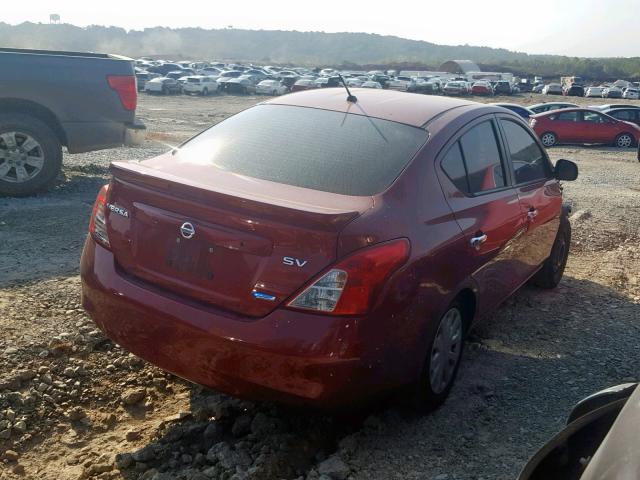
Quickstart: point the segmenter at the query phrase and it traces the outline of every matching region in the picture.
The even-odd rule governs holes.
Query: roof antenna
[[[338,77],[339,77],[348,94],[347,101],[353,103],[357,103],[357,97],[351,94],[351,93],[344,79],[340,73],[338,73]]]

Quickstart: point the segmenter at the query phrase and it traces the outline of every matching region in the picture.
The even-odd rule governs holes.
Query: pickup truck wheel
[[[542,267],[534,276],[532,280],[533,284],[541,288],[550,289],[555,288],[559,283],[562,278],[568,257],[571,239],[571,226],[568,219],[563,215],[560,226],[549,257],[544,263]]]
[[[466,326],[465,309],[459,301],[455,299],[438,322],[431,322],[427,354],[420,377],[414,386],[414,392],[412,396],[412,401],[414,408],[425,413],[433,410],[444,402],[452,387],[457,374],[462,356]]]
[[[17,114],[5,114],[0,116],[0,195],[23,196],[30,195],[46,188],[55,180],[61,168],[62,160],[62,151],[60,142],[52,130],[43,122],[36,118],[27,115]]]

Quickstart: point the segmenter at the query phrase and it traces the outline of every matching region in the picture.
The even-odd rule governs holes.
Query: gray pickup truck
[[[124,57],[102,54],[0,48],[0,195],[29,195],[46,188],[56,179],[62,165],[62,145],[72,154],[136,143],[143,135],[144,126],[136,120],[137,93],[133,60]]]

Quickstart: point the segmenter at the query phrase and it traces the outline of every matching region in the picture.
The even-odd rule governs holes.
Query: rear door
[[[590,143],[601,143],[610,142],[615,136],[615,127],[613,123],[608,120],[605,116],[599,113],[590,111],[584,111],[582,114],[582,128],[585,139],[584,141]]]
[[[509,169],[519,201],[526,229],[523,239],[520,260],[526,279],[536,271],[538,267],[549,256],[559,225],[562,202],[561,189],[559,183],[553,176],[552,166],[544,150],[529,129],[513,119],[506,116],[500,116],[499,121],[509,162]]]
[[[553,126],[552,128],[556,133],[559,139],[564,142],[582,142],[586,137],[581,130],[581,122],[582,118],[579,111],[572,110],[570,111],[560,111],[551,116]]]
[[[492,115],[471,124],[460,136],[454,137],[441,157],[440,164],[443,173],[441,183],[449,204],[467,240],[468,258],[458,260],[468,262],[472,267],[472,276],[476,280],[480,293],[478,297],[480,311],[485,312],[493,308],[514,291],[521,282],[524,273],[519,264],[519,251],[525,226],[517,194],[510,184],[506,173],[505,155],[498,141],[498,130]]]

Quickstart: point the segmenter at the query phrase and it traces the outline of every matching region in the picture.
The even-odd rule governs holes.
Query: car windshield
[[[354,196],[374,195],[383,191],[394,181],[428,137],[427,132],[423,129],[395,122],[353,114],[300,107],[277,105],[259,105],[234,116],[214,126],[181,147],[180,158],[205,163],[219,169],[250,177],[316,190]]]

